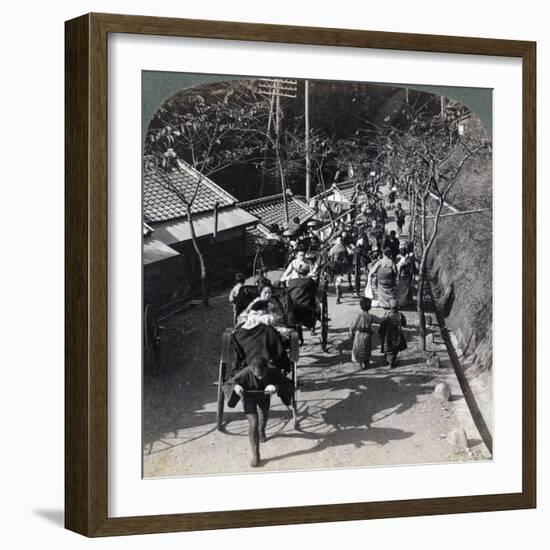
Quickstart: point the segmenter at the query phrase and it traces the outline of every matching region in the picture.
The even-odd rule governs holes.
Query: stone
[[[442,382],[439,382],[435,387],[433,393],[434,397],[441,400],[445,401],[449,401],[451,396],[451,392],[449,387],[446,383]]]
[[[451,445],[457,449],[462,450],[466,450],[469,448],[467,439],[465,431],[461,428],[455,428],[449,432],[447,436],[447,440]]]

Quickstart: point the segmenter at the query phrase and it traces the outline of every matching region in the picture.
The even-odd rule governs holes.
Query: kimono
[[[356,318],[350,327],[349,332],[353,338],[352,355],[352,361],[362,364],[367,364],[369,363],[372,350],[372,323],[376,321],[376,318],[367,312],[361,311]]]
[[[406,325],[406,320],[403,314],[396,312],[389,312],[380,323],[379,332],[381,339],[381,351],[383,352],[392,353],[396,355],[398,351],[403,351],[407,346],[402,327]]]
[[[410,291],[414,270],[414,259],[409,255],[405,255],[398,261],[397,268],[398,275],[396,283],[395,296],[399,306],[404,307],[408,305],[409,301]]]
[[[394,290],[395,288],[395,276],[396,270],[394,262],[391,259],[384,257],[377,262],[371,269],[371,276],[376,275],[377,281],[377,299],[379,307],[388,308],[390,307],[390,301],[395,298]]]

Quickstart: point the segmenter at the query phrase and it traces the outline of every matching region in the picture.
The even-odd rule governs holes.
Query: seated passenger
[[[273,326],[273,317],[268,311],[267,302],[257,301],[253,307],[245,323],[239,326],[233,334],[233,341],[236,352],[239,366],[245,363],[249,365],[254,357],[259,356],[268,357],[271,363],[278,368],[284,371],[290,370],[290,365],[283,338],[279,332]]]
[[[274,316],[270,311],[269,302],[260,298],[256,298],[247,309],[246,318],[241,326],[246,329],[251,329],[258,325],[258,324],[273,325],[275,320]]]
[[[301,266],[307,266],[310,276],[314,277],[316,269],[313,263],[305,257],[306,253],[304,249],[302,248],[297,250],[296,256],[288,265],[284,273],[281,278],[281,281],[284,282],[288,281],[292,279],[298,278],[298,271]]]
[[[264,284],[259,287],[259,296],[253,299],[238,316],[238,324],[244,323],[248,318],[249,314],[256,303],[260,301],[267,302],[267,312],[273,316],[273,324],[278,324],[282,322],[284,317],[281,306],[277,299],[273,295],[273,289],[271,285]]]

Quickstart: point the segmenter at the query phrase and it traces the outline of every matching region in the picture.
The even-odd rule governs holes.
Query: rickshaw
[[[238,356],[234,339],[235,333],[235,328],[227,328],[222,335],[222,339],[217,386],[217,427],[218,431],[223,431],[225,400],[224,386],[229,379],[246,365]],[[290,408],[291,408],[294,428],[298,426],[297,404],[298,380],[297,372],[299,357],[299,337],[295,326],[288,325],[288,302],[285,289],[281,287],[275,290],[274,297],[282,306],[284,315],[283,324],[289,332],[289,337],[284,340],[290,368],[289,375],[293,385],[293,391]],[[246,297],[250,302],[259,296],[258,287],[250,285],[246,285],[241,288],[239,293]]]
[[[260,238],[256,240],[256,251],[253,264],[253,279],[257,284],[265,277],[270,270],[284,267],[284,262],[280,261],[284,254],[281,248],[285,245],[274,239]],[[318,270],[316,279],[318,286],[317,300],[319,305],[320,312],[321,336],[321,348],[326,353],[328,345],[328,323],[329,323],[327,294],[329,283],[329,273],[322,268]],[[243,293],[256,293],[245,303],[244,307],[239,307],[236,303],[234,322],[251,300],[258,296],[257,291],[254,287],[243,287]],[[323,250],[312,250],[307,252],[306,257],[316,263],[323,265],[327,262],[323,258]],[[308,227],[315,227],[317,222],[308,222]],[[292,259],[290,251],[287,251],[290,260]],[[289,311],[288,306],[285,310]]]

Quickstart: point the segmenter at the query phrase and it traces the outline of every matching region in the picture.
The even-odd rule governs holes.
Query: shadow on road
[[[315,391],[329,390],[329,397],[319,400],[303,401],[299,413],[301,420],[298,430],[294,433],[279,433],[274,437],[308,439],[316,442],[312,447],[276,456],[270,462],[292,457],[314,453],[336,446],[353,445],[357,448],[368,444],[385,445],[391,441],[410,438],[414,433],[395,428],[372,426],[377,422],[391,416],[402,414],[415,405],[419,395],[430,393],[432,376],[424,374],[416,375],[362,375],[355,376],[344,375],[339,379],[335,378],[325,381],[318,381],[310,388]],[[330,393],[337,393],[353,389],[345,398],[330,399]]]

